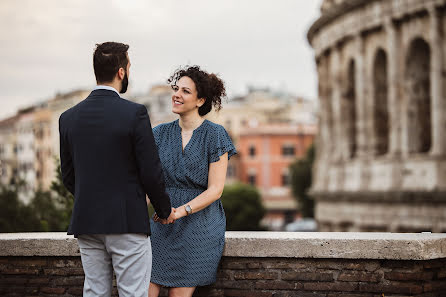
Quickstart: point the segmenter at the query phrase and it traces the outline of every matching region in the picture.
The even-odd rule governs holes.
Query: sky
[[[225,82],[229,97],[246,94],[249,86],[277,90],[312,99],[317,96],[317,79],[313,52],[306,38],[307,30],[320,14],[319,10],[322,0],[165,0],[161,1],[151,0],[0,0],[0,100],[0,119],[13,115],[19,109],[50,98],[59,92],[63,93],[78,89],[92,89],[95,84],[92,60],[95,44],[107,41],[115,41],[130,44],[129,55],[131,61],[129,95],[146,93],[152,85],[164,83],[177,67],[187,65],[199,65],[207,71],[219,74]]]

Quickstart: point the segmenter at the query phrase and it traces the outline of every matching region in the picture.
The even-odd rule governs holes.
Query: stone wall
[[[263,296],[267,297],[290,296],[336,296],[344,294],[351,296],[375,296],[383,294],[390,297],[394,294],[400,296],[445,296],[446,292],[446,259],[422,261],[398,260],[355,260],[335,259],[267,258],[223,257],[219,270],[217,283],[211,286],[198,288],[194,296]],[[82,296],[82,289],[84,277],[80,257],[0,257],[0,296]],[[118,296],[115,285],[113,296]],[[167,296],[165,289],[160,296]]]
[[[211,286],[198,288],[193,296],[327,296],[446,296],[446,234],[342,233],[231,232],[227,232],[225,250],[219,269],[217,282]],[[76,240],[64,234],[56,233],[38,233],[34,234],[0,234],[0,296],[81,296],[84,277]],[[115,286],[114,296],[118,296]],[[164,290],[161,296],[167,296]]]

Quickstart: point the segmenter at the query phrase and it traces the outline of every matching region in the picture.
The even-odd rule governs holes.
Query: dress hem
[[[185,283],[179,284],[175,284],[169,283],[169,284],[161,282],[159,282],[151,280],[152,283],[168,288],[172,288],[187,287],[198,287],[207,286],[215,283],[216,282],[216,278],[215,280],[208,282],[201,283],[197,284],[183,284]]]

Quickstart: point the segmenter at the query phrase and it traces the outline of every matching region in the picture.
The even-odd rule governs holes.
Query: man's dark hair
[[[126,70],[128,62],[128,58],[127,53],[129,45],[121,43],[113,42],[106,42],[101,44],[96,44],[96,48],[94,52],[93,61],[94,71],[96,78],[97,83],[109,82],[113,81],[114,78],[120,67]]]

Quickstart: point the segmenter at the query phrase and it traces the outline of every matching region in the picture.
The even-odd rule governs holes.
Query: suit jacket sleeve
[[[75,173],[74,169],[73,160],[66,133],[64,132],[62,120],[63,114],[62,114],[59,120],[59,125],[60,147],[60,155],[61,169],[62,181],[65,186],[69,192],[71,192],[74,197],[75,191]]]
[[[168,218],[171,212],[171,206],[170,199],[165,190],[165,185],[163,172],[151,126],[150,120],[145,106],[141,106],[137,113],[134,134],[134,141],[135,155],[141,181],[145,191],[149,197],[158,216],[163,219]]]

